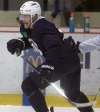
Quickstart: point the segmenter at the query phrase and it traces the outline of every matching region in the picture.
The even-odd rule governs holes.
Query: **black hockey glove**
[[[48,79],[46,80],[50,81],[54,71],[54,66],[49,65],[45,64],[41,64],[43,65],[40,65],[37,69],[39,72],[42,78],[43,77],[44,79]]]
[[[8,51],[12,54],[16,53],[17,57],[18,56],[22,53],[20,52],[24,49],[24,45],[25,46],[23,41],[16,39],[12,39],[7,42],[7,47]]]
[[[81,42],[79,41],[77,41],[76,46],[80,54],[80,51],[79,46]]]
[[[52,66],[46,65],[42,64],[44,65],[40,65],[38,68],[34,69],[34,71],[29,73],[29,75],[36,85],[41,88],[45,88],[47,84],[48,86],[49,84],[52,80],[51,80],[53,75],[54,69],[54,67]]]
[[[44,64],[40,66],[39,67],[34,69],[32,73],[31,71],[29,74],[29,77],[33,80],[34,84],[37,84],[35,85],[42,89],[43,87],[43,89],[49,85],[50,83],[51,81],[52,83],[52,78],[54,70],[54,67],[53,66],[45,65]]]
[[[31,43],[28,38],[21,37],[23,38],[20,39],[24,42],[25,46],[24,44],[24,49],[32,48]]]
[[[73,40],[72,36],[67,37],[69,38],[64,39],[64,43],[69,46],[74,47],[75,47],[76,44],[75,43],[74,38]]]
[[[70,48],[74,49],[72,50],[78,53],[80,53],[79,47],[80,43],[78,40],[76,44],[74,40],[72,37],[72,36],[67,37],[69,38],[64,39],[64,44],[67,44],[65,45],[70,46]]]

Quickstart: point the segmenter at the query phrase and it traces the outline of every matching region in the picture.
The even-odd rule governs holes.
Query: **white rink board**
[[[19,33],[12,33],[4,32],[0,32],[0,94],[22,94],[21,88],[21,84],[23,79],[23,61],[21,57],[17,57],[10,54],[7,50],[6,45],[7,41],[13,38],[17,38],[21,36],[20,35]],[[82,91],[89,95],[95,95],[97,92],[100,86],[100,69],[96,69],[100,67],[100,60],[99,62],[100,57],[100,53],[99,51],[95,51],[91,53],[90,62],[90,69],[82,69],[82,78],[81,85]],[[75,33],[69,34],[71,33],[65,33],[65,37],[66,39],[69,35],[71,36],[76,40],[74,41],[80,40],[78,41],[83,41],[94,37],[98,35],[99,34],[93,34]],[[58,94],[53,88],[49,86],[46,90],[46,94],[51,94],[56,95]],[[59,82],[57,82],[57,85],[59,85]],[[91,76],[91,80],[90,78]]]
[[[0,106],[0,112],[35,112],[32,107],[28,106]],[[75,108],[62,108],[58,107],[54,109],[54,112],[80,112]],[[93,109],[96,111],[94,112],[100,112],[100,108]]]
[[[23,62],[22,58],[11,55],[7,50],[6,46],[7,41],[13,38],[18,38],[20,35],[17,33],[8,33],[0,32],[0,94],[4,94],[2,93],[9,94],[20,94],[21,92],[21,88],[20,88],[22,80],[23,80]]]

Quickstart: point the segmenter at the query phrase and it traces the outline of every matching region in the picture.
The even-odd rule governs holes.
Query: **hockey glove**
[[[51,81],[54,69],[54,67],[52,66],[46,65],[42,64],[44,65],[40,65],[38,68],[34,69],[34,71],[29,73],[29,75],[36,85],[41,88],[41,89],[46,87],[48,84],[49,86],[49,84],[52,80]]]
[[[45,64],[41,64],[43,65],[40,65],[37,69],[39,72],[41,76],[42,77],[48,80],[49,81],[50,81],[54,71],[54,66],[49,65]]]
[[[77,47],[79,54],[80,52],[79,46],[81,42],[79,41],[77,41],[76,45],[76,49]]]
[[[16,39],[12,39],[7,42],[7,47],[8,51],[12,54],[16,53],[17,57],[18,56],[22,53],[20,52],[24,49],[24,45],[25,46],[23,41]]]
[[[69,38],[64,39],[64,43],[69,46],[74,47],[75,47],[75,42],[73,38],[72,37],[72,36],[67,37]]]

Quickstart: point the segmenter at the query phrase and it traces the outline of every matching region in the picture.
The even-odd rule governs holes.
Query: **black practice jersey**
[[[44,56],[46,60],[45,64],[46,63],[50,65],[53,65],[57,71],[65,72],[66,70],[66,68],[71,68],[73,66],[78,66],[80,65],[77,50],[75,50],[75,48],[70,45],[70,41],[68,39],[65,41],[63,41],[63,33],[59,32],[59,31],[55,26],[54,24],[48,21],[44,18],[40,19],[34,23],[31,29],[24,29],[23,25],[21,25],[20,30],[23,35],[23,36],[27,36],[25,38],[27,37],[32,39],[37,44],[39,48],[43,53]]]

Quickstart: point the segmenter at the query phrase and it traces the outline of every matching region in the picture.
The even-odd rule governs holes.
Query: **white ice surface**
[[[36,112],[31,108],[33,107],[27,106],[0,106],[0,112]],[[53,112],[80,112],[75,108],[62,108],[58,107],[54,109],[55,111]],[[96,112],[100,112],[100,108],[96,108],[95,111]]]

